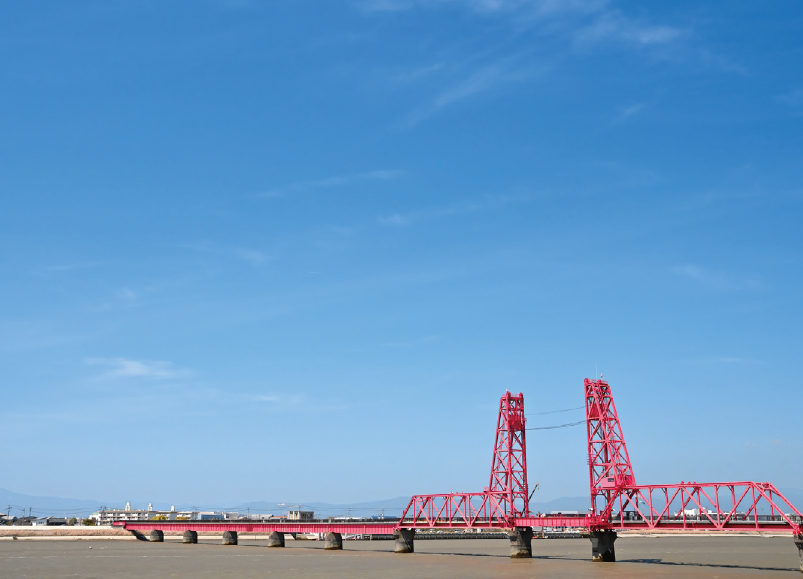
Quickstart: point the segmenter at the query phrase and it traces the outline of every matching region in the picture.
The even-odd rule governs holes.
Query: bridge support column
[[[238,545],[238,536],[236,531],[226,531],[223,533],[222,544],[225,545]]]
[[[164,535],[163,531],[159,530],[152,530],[149,535],[148,541],[152,542],[164,542]]]
[[[342,550],[342,533],[328,532],[325,537],[324,550]]]
[[[183,540],[183,544],[197,544],[198,540],[196,531],[186,530],[183,534],[182,538]]]
[[[268,542],[267,547],[285,547],[285,538],[284,533],[274,531],[269,534],[268,538]]]
[[[614,544],[617,537],[616,531],[593,531],[590,535],[592,546],[592,560],[595,562],[616,562]]]
[[[394,548],[395,553],[414,553],[414,543],[415,529],[401,529],[396,529],[394,532],[395,543]]]
[[[803,574],[803,533],[802,533],[795,536],[794,541],[796,546],[797,546],[799,557],[800,570]]]
[[[508,531],[508,535],[510,542],[510,558],[532,558],[532,550],[531,543],[533,535],[533,531],[531,527],[516,527]]]

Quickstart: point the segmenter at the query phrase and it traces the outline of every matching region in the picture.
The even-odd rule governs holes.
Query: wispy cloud
[[[759,362],[753,359],[741,357],[729,356],[720,356],[709,359],[712,361],[717,363],[730,364],[754,364]]]
[[[723,366],[742,366],[761,365],[764,361],[753,358],[741,356],[727,355],[714,355],[710,356],[678,360],[682,364],[712,366],[710,365]]]
[[[738,290],[750,290],[761,289],[765,286],[759,281],[745,277],[726,272],[713,270],[695,265],[684,265],[673,268],[672,272],[677,275],[690,279],[702,285],[713,289],[733,291]]]
[[[574,43],[579,48],[588,48],[603,42],[621,42],[633,44],[639,46],[645,46],[666,44],[675,40],[684,35],[684,31],[675,27],[663,25],[655,25],[627,17],[617,10],[607,10],[594,17],[589,24],[581,26],[574,33]]]
[[[551,29],[562,33],[569,32],[576,43],[587,46],[605,41],[626,41],[641,45],[656,45],[669,43],[684,35],[684,31],[674,26],[654,24],[626,16],[622,11],[612,7],[608,0],[365,0],[357,5],[369,12],[397,12],[415,9],[464,9],[480,15],[510,16],[512,25],[518,28],[522,26],[537,26],[542,29],[548,21],[563,21],[563,25]]]
[[[434,95],[410,112],[400,123],[403,128],[410,128],[456,104],[494,91],[501,92],[519,84],[545,77],[571,55],[587,55],[602,44],[642,50],[652,47],[662,47],[662,53],[673,54],[678,51],[666,47],[689,35],[688,31],[671,25],[654,23],[644,18],[630,17],[604,0],[367,0],[358,5],[368,12],[397,12],[413,10],[465,10],[479,18],[493,19],[515,36],[534,33],[540,38],[549,37],[556,41],[556,50],[535,52],[531,47],[522,49],[516,54],[510,54],[508,43],[488,42],[472,54],[460,48],[461,62],[455,62],[445,54],[437,58],[437,64],[420,66],[407,73],[385,77],[394,82],[419,82]],[[438,87],[432,91],[427,84]]]
[[[777,100],[795,108],[803,106],[803,88],[796,88],[785,94],[777,96]]]
[[[439,341],[441,337],[438,335],[430,335],[422,337],[406,340],[396,341],[383,343],[382,346],[393,348],[411,348],[429,345]]]
[[[747,75],[749,71],[747,68],[720,54],[715,53],[707,48],[702,48],[699,52],[700,59],[704,65],[714,67],[726,72],[734,72],[743,75]]]
[[[345,185],[361,181],[386,181],[396,179],[404,175],[404,171],[398,170],[377,170],[363,173],[334,176],[316,180],[302,181],[292,183],[282,186],[269,189],[259,194],[262,197],[280,197],[292,193],[324,188],[331,188]]]
[[[524,10],[540,14],[547,15],[565,12],[585,12],[598,10],[607,4],[608,0],[364,0],[356,4],[364,10],[374,12],[396,12],[419,8],[435,9],[440,8],[464,8],[480,13],[497,13]]]
[[[59,273],[92,268],[98,266],[100,262],[75,262],[71,263],[59,264],[39,267],[34,270],[37,273]]]
[[[401,213],[394,213],[384,216],[379,216],[378,221],[381,225],[401,227],[411,225],[418,222],[431,219],[456,215],[483,211],[505,206],[515,203],[525,203],[531,201],[533,197],[529,195],[498,195],[443,206]]]
[[[233,255],[243,260],[255,265],[259,265],[263,264],[269,260],[269,257],[263,252],[251,249],[243,249],[240,248],[232,250]]]
[[[251,400],[258,402],[280,402],[280,397],[273,395],[256,395],[251,397]]]
[[[382,216],[378,217],[379,223],[383,225],[400,226],[404,226],[409,224],[410,220],[409,216],[405,216],[397,213],[386,216]]]
[[[289,395],[268,394],[264,395],[257,394],[241,397],[235,396],[234,399],[245,400],[251,402],[266,403],[259,407],[265,411],[272,412],[285,411],[292,408],[296,408],[303,405],[305,412],[316,414],[323,414],[345,410],[350,408],[350,405],[344,404],[340,401],[336,399],[319,398],[311,399],[306,394],[300,393]],[[227,398],[232,399],[231,394]]]
[[[259,266],[269,262],[273,257],[261,250],[251,248],[235,247],[227,247],[208,242],[197,242],[182,245],[182,247],[196,251],[212,254],[218,256],[247,262],[252,265]]]
[[[623,108],[615,120],[616,124],[622,122],[633,116],[640,114],[648,105],[647,103],[637,103]]]
[[[192,373],[189,369],[175,367],[172,362],[164,361],[135,360],[119,357],[121,358],[88,358],[84,360],[87,365],[104,367],[109,369],[100,377],[106,379],[135,378],[158,379],[176,379],[189,377]]]
[[[415,6],[416,2],[412,0],[364,0],[361,2],[356,3],[362,10],[370,12],[394,12],[407,10]]]
[[[106,311],[110,310],[138,308],[159,299],[160,295],[162,299],[182,283],[176,280],[156,280],[150,283],[128,284],[109,289],[109,295],[97,303],[89,306],[92,311]]]
[[[139,297],[137,292],[128,287],[124,287],[115,291],[115,297],[122,300],[130,301],[135,300]]]
[[[393,73],[390,77],[391,80],[401,83],[408,83],[421,80],[422,79],[430,76],[440,71],[445,67],[444,63],[435,63],[432,64],[410,68]]]
[[[450,86],[444,89],[428,102],[417,108],[407,115],[401,124],[403,128],[410,128],[450,106],[482,93],[531,78],[539,74],[541,69],[536,69],[530,65],[521,65],[515,61],[519,60],[514,56],[499,62],[488,64],[467,72],[465,76]]]
[[[482,69],[475,72],[461,83],[438,96],[435,100],[434,105],[435,109],[440,108],[464,99],[472,95],[487,89],[496,82],[503,78],[503,72],[500,66],[494,65]]]

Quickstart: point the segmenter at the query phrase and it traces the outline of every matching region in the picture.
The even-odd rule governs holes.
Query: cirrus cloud
[[[192,373],[189,369],[175,367],[172,362],[165,361],[134,360],[120,357],[114,358],[85,358],[86,365],[106,367],[107,371],[100,377],[107,379],[132,378],[160,379],[177,379],[189,377]]]

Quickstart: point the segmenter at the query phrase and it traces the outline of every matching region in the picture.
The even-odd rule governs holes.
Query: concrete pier
[[[803,573],[803,534],[799,534],[794,537],[795,546],[797,546],[799,559],[799,564],[801,573]]]
[[[163,531],[159,530],[152,530],[149,535],[148,541],[152,542],[164,542],[164,535]]]
[[[328,532],[325,537],[324,550],[342,550],[342,533]]]
[[[226,531],[223,533],[222,544],[225,545],[238,545],[238,536],[236,531]]]
[[[270,533],[267,544],[268,547],[285,547],[285,540],[284,533],[276,532],[275,531]]]
[[[533,531],[531,527],[517,527],[508,531],[508,537],[510,541],[510,558],[532,558],[532,548],[531,544],[533,535]]]
[[[415,529],[398,529],[394,531],[395,544],[394,549],[395,553],[414,553],[414,543]]]
[[[592,560],[595,562],[616,562],[615,554],[614,543],[617,538],[616,532],[612,531],[593,531],[590,537],[592,545]]]
[[[183,532],[182,540],[183,544],[197,544],[198,540],[196,531],[188,530]]]

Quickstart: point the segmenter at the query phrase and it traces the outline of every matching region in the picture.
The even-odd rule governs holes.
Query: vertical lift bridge
[[[211,522],[189,521],[176,522],[150,521],[113,523],[134,532],[151,531],[151,540],[163,540],[163,531],[184,531],[184,542],[197,542],[197,531],[224,533],[224,543],[237,544],[237,532],[270,533],[269,546],[284,546],[284,533],[327,533],[326,548],[342,549],[342,534],[395,534],[395,553],[413,553],[415,532],[420,529],[506,530],[511,542],[511,557],[531,557],[532,528],[555,527],[583,529],[592,541],[592,561],[615,561],[614,543],[618,531],[630,530],[720,533],[753,531],[791,533],[798,548],[803,572],[803,515],[771,483],[750,481],[705,483],[691,482],[663,485],[637,485],[610,387],[606,381],[585,379],[584,386],[591,509],[584,515],[535,515],[530,511],[526,456],[526,425],[523,394],[513,395],[508,391],[500,400],[489,485],[482,492],[414,495],[399,519],[392,522],[247,522],[241,521]]]

